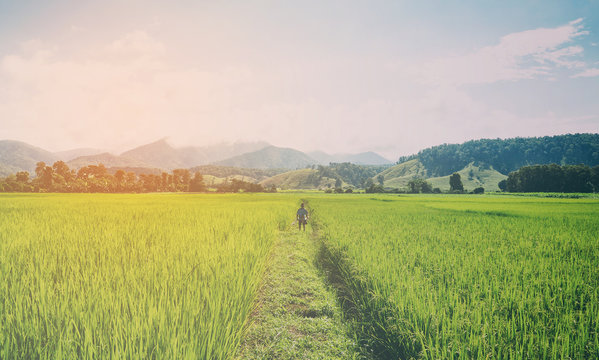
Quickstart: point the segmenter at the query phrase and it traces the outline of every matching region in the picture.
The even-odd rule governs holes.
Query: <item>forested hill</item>
[[[496,170],[505,175],[527,165],[556,163],[562,165],[584,164],[592,167],[599,164],[599,134],[570,134],[566,135],[527,138],[497,139],[485,139],[469,141],[462,144],[445,144],[421,150],[418,154],[400,158],[399,163],[418,158],[424,166],[430,176],[445,176],[462,169],[471,163],[484,166],[491,166]]]

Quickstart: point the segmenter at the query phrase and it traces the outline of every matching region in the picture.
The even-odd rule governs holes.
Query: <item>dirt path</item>
[[[272,254],[259,296],[257,309],[252,315],[249,328],[237,359],[355,359],[360,358],[356,343],[350,336],[349,328],[343,323],[341,310],[331,289],[326,286],[324,278],[315,265],[318,251],[318,246],[312,236],[312,229],[308,227],[306,232],[299,232],[295,227],[281,232],[279,240]]]

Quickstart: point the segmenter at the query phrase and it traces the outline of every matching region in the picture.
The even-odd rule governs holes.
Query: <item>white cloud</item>
[[[584,50],[582,46],[571,46],[552,51],[544,52],[535,56],[535,60],[540,64],[549,64],[553,63],[557,66],[568,68],[570,69],[583,67],[585,64],[583,61],[573,60],[572,57],[583,54]]]
[[[552,74],[558,67],[573,68],[583,67],[584,63],[576,59],[584,50],[579,46],[564,46],[580,36],[588,34],[583,28],[582,19],[577,19],[563,26],[552,28],[542,28],[509,34],[502,37],[497,45],[485,47],[477,51],[465,55],[442,58],[425,64],[422,70],[422,76],[427,83],[440,83],[457,85],[529,79]]]
[[[252,75],[248,69],[227,67],[209,72],[191,68],[180,68],[166,60],[164,45],[144,32],[138,31],[127,35],[107,46],[100,46],[88,58],[76,60],[59,58],[58,53],[38,42],[28,42],[21,53],[0,57],[0,118],[2,122],[1,138],[8,137],[27,140],[37,145],[58,149],[74,146],[93,146],[105,148],[129,146],[169,135],[178,136],[199,144],[213,141],[215,134],[223,135],[218,141],[230,134],[232,140],[241,135],[231,124],[228,116],[233,105],[244,106],[244,100],[235,98],[245,92]]]
[[[594,77],[599,76],[599,68],[588,68],[583,71],[572,76],[571,75],[572,78],[589,77]]]

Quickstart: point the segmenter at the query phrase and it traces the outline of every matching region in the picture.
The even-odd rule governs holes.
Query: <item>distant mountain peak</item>
[[[147,144],[141,145],[125,152],[121,153],[121,155],[126,156],[133,154],[135,157],[139,152],[150,151],[166,150],[171,151],[175,148],[169,144],[166,137],[165,137],[152,142]]]
[[[284,148],[271,145],[262,149],[232,157],[228,159],[223,160],[216,163],[218,165],[263,169],[287,168],[288,169],[302,168],[306,166],[318,163],[306,154],[300,151],[290,148]]]
[[[330,163],[342,163],[347,162],[359,165],[389,165],[393,163],[391,161],[372,151],[363,152],[354,154],[342,153],[329,154],[322,151],[315,151],[307,153],[308,155],[318,161],[319,164],[326,165]]]
[[[77,148],[53,153],[61,160],[67,162],[75,159],[82,156],[89,156],[102,154],[107,152],[106,150],[102,150],[93,148]]]
[[[173,169],[186,167],[181,155],[177,150],[167,143],[166,139],[161,139],[152,143],[146,144],[125,152],[120,155],[124,157],[136,160],[164,169]]]

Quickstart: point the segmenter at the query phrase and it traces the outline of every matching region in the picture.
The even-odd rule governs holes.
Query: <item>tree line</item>
[[[462,169],[470,163],[474,163],[478,165],[491,166],[500,173],[505,174],[531,164],[548,164],[553,163],[564,165],[586,164],[590,166],[599,165],[599,134],[569,134],[565,135],[530,138],[494,139],[485,139],[469,141],[462,144],[445,144],[422,150],[417,154],[400,158],[398,164],[413,159],[418,159],[424,166],[431,177],[449,175]]]
[[[599,165],[591,167],[584,165],[564,165],[551,164],[547,165],[543,165],[525,166],[516,171],[509,173],[508,178],[501,181],[498,185],[502,191],[515,192],[552,192],[575,193],[582,193],[599,192]]]
[[[103,164],[85,166],[77,170],[70,169],[64,161],[57,161],[51,166],[39,161],[35,169],[35,177],[31,179],[28,171],[21,171],[7,177],[0,181],[0,192],[48,192],[71,193],[133,193],[156,192],[203,192],[208,190],[204,182],[203,176],[197,171],[193,173],[187,169],[174,169],[171,173],[163,172],[159,175],[155,174],[136,174],[132,172],[125,172],[122,168],[111,174]],[[234,179],[215,186],[217,192],[264,192],[265,190],[261,185]]]
[[[371,179],[368,180],[365,189],[365,193],[408,193],[413,194],[424,193],[422,194],[442,193],[441,189],[437,187],[433,187],[429,182],[424,179],[416,177],[408,181],[407,185],[404,189],[394,188],[384,188],[384,179],[381,174],[377,177],[378,185]],[[459,173],[453,173],[449,178],[450,190],[446,193],[458,194],[462,194],[466,193]],[[473,194],[480,194],[484,193],[484,187],[477,187],[470,192]]]

